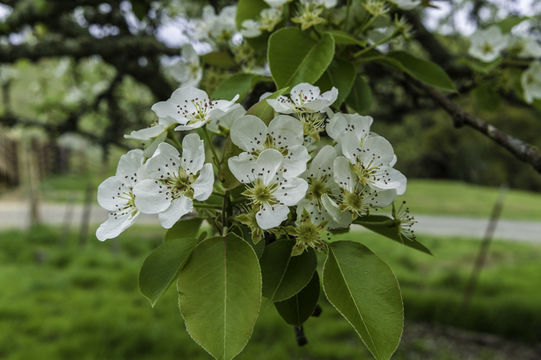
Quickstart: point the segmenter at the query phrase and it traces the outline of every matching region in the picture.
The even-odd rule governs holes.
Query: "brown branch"
[[[430,86],[413,79],[412,80],[417,86],[421,88],[453,118],[455,127],[468,126],[476,130],[489,138],[509,151],[518,159],[531,165],[537,172],[541,173],[541,153],[538,149],[527,143],[506,133],[483,120],[469,113],[448,99],[444,94]]]

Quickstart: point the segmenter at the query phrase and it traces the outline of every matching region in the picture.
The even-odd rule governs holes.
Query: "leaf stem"
[[[363,49],[362,49],[354,54],[354,57],[358,57],[363,54],[377,47],[378,46],[383,44],[394,38],[398,32],[396,29],[393,33],[377,42]]]

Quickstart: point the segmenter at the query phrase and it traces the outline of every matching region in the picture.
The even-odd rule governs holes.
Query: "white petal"
[[[268,99],[266,100],[267,102],[276,112],[286,114],[290,114],[295,112],[295,106],[293,102],[288,98],[284,96],[280,96],[276,99]]]
[[[249,183],[254,182],[257,176],[255,172],[256,160],[253,156],[248,153],[244,152],[236,156],[229,158],[228,163],[229,168],[231,172],[239,182],[244,183]]]
[[[340,156],[335,159],[333,164],[334,174],[334,179],[337,184],[342,188],[350,192],[353,192],[355,185],[355,181],[356,177],[353,173],[351,169],[350,163],[344,156]]]
[[[280,148],[285,148],[296,145],[302,145],[303,141],[303,126],[301,122],[292,116],[284,115],[278,115],[269,123],[268,132],[274,140],[274,145]]]
[[[381,166],[378,170],[374,176],[370,178],[370,185],[374,188],[383,190],[392,189],[396,190],[398,195],[402,195],[406,190],[407,178],[399,171],[393,168],[385,166]]]
[[[183,168],[190,174],[196,174],[203,166],[205,158],[204,142],[200,139],[199,135],[195,133],[192,133],[185,136],[182,142],[182,154],[181,163]]]
[[[333,168],[333,163],[337,155],[336,150],[332,146],[326,145],[319,151],[310,164],[309,171],[309,176],[317,179],[322,177],[326,175],[332,174]]]
[[[145,164],[142,171],[144,179],[145,178],[159,179],[172,177],[176,173],[177,173],[180,166],[180,155],[177,149],[168,143],[160,143],[155,153]]]
[[[200,128],[204,126],[206,124],[206,120],[202,120],[200,121],[192,122],[192,123],[185,125],[179,125],[173,130],[178,131],[187,131]]]
[[[149,140],[158,136],[163,132],[165,131],[166,127],[160,124],[147,128],[139,130],[133,131],[129,134],[128,135],[124,135],[124,138],[130,139],[143,140]]]
[[[114,214],[110,213],[107,220],[99,226],[96,232],[96,237],[101,241],[117,237],[117,236],[130,226],[131,226],[139,214],[138,211],[134,216],[127,214],[123,216],[117,216],[116,219]]]
[[[346,228],[350,225],[352,221],[352,217],[351,213],[344,211],[339,210],[338,206],[327,194],[323,194],[321,198],[321,202],[324,209],[329,214],[330,220],[328,224],[329,228]]]
[[[142,165],[144,160],[144,156],[143,151],[139,149],[135,149],[121,156],[117,168],[116,175],[122,178],[126,178],[129,182],[130,181],[136,180],[136,176],[138,173]]]
[[[256,176],[262,179],[265,185],[269,185],[275,177],[276,174],[283,162],[283,155],[278,151],[274,149],[267,149],[262,151],[256,161],[256,165],[255,170]]]
[[[361,140],[369,134],[370,127],[373,121],[372,117],[368,116],[362,116],[358,114],[352,114],[334,113],[330,119],[326,127],[326,130],[329,136],[335,140],[337,140],[343,135],[347,133],[352,133],[356,135],[359,140]]]
[[[267,134],[267,127],[262,120],[255,116],[251,115],[247,115],[240,118],[233,124],[230,134],[232,142],[244,151],[253,151],[263,149]]]
[[[303,173],[306,169],[306,165],[310,157],[306,148],[301,145],[296,145],[298,146],[293,146],[288,150],[288,154],[284,158],[280,172],[284,177],[289,178],[298,176]]]
[[[120,197],[124,191],[130,191],[124,184],[123,179],[117,176],[113,176],[108,178],[101,183],[98,187],[97,194],[97,199],[100,206],[107,210],[112,211],[117,210],[118,206],[123,206],[127,200]]]
[[[264,205],[261,210],[257,212],[256,217],[256,221],[260,228],[264,230],[268,229],[273,228],[280,225],[284,220],[286,220],[289,213],[289,208],[284,205],[277,205],[272,206],[268,205]]]
[[[210,195],[212,194],[214,181],[214,176],[213,167],[211,163],[207,163],[202,168],[197,179],[193,184],[192,187],[194,191],[194,199],[199,201],[203,201],[209,198]]]
[[[177,111],[176,107],[172,102],[168,101],[160,101],[162,102],[155,103],[151,108],[151,110],[155,112],[159,119],[167,119],[165,120],[176,122],[177,116]]]
[[[226,113],[221,110],[216,110],[216,116],[211,119],[207,126],[207,129],[215,133],[220,133],[222,128],[230,130],[234,122],[240,118],[245,115],[246,111],[242,105],[238,104],[234,104]],[[218,116],[219,112],[224,113],[220,116]]]
[[[321,208],[318,204],[308,200],[309,199],[302,199],[297,205],[296,209],[297,217],[297,223],[299,223],[303,214],[304,210],[310,215],[311,220],[313,224],[318,224],[322,221],[326,220],[326,217]]]
[[[309,102],[316,100],[320,95],[320,89],[316,86],[314,86],[308,83],[300,83],[293,87],[290,93],[291,100],[297,105],[302,105]]]
[[[165,186],[158,181],[159,180],[146,179],[137,184],[134,189],[133,192],[135,196],[135,207],[144,213],[151,214],[159,213],[167,209],[171,203],[171,197]]]
[[[185,196],[181,196],[181,197],[173,201],[170,207],[166,211],[162,212],[158,215],[161,226],[167,229],[171,228],[181,217],[193,211],[193,201]]]
[[[293,206],[297,204],[305,195],[308,188],[308,183],[304,179],[298,178],[292,178],[290,179],[283,179],[279,181],[279,186],[273,194],[277,200],[285,205],[289,206]]]
[[[395,161],[395,157],[393,148],[389,141],[383,137],[378,135],[370,135],[364,142],[362,147],[363,151],[358,154],[360,159],[362,163],[366,165],[371,163],[371,166],[387,166]],[[345,151],[343,146],[344,155],[345,155]]]
[[[397,194],[396,190],[392,189],[388,190],[377,191],[373,190],[366,196],[370,196],[369,200],[370,206],[378,208],[382,208],[387,206],[391,204],[394,200]]]
[[[318,98],[304,105],[305,108],[312,111],[317,112],[323,111],[326,108],[332,105],[336,100],[338,95],[338,91],[334,86],[332,89],[324,93]]]

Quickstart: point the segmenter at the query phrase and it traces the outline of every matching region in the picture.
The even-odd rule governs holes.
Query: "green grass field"
[[[78,248],[74,236],[59,240],[60,229],[38,228],[29,233],[14,231],[0,233],[0,287],[4,289],[0,301],[0,359],[171,359],[209,359],[187,336],[178,312],[174,290],[170,290],[153,310],[137,290],[137,276],[140,265],[148,252],[159,243],[163,232],[154,228],[136,227],[130,229],[115,242],[100,243],[93,237],[85,248]],[[460,311],[461,295],[479,243],[468,239],[421,238],[434,251],[434,257],[419,253],[376,235],[365,233],[353,233],[337,236],[363,242],[390,264],[400,281],[405,299],[407,321],[438,322],[493,333],[528,342],[535,341],[541,330],[541,261],[541,246],[495,242],[470,311]],[[283,323],[270,303],[264,303],[253,337],[240,359],[369,359],[361,343],[350,327],[326,302],[322,301],[323,312],[321,317],[308,320],[306,330],[310,345],[301,349],[296,345],[292,329]],[[434,340],[406,337],[395,359],[451,359],[460,358],[452,348],[426,350]],[[473,359],[495,359],[499,349],[489,349]]]

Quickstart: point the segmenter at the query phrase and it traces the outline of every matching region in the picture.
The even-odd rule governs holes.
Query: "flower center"
[[[481,46],[481,50],[484,54],[488,54],[492,52],[493,50],[493,49],[492,45],[488,43],[484,43],[482,47]]]
[[[309,181],[309,186],[308,190],[306,194],[306,198],[309,200],[313,200],[320,201],[321,197],[326,193],[328,192],[328,189],[326,185],[326,181],[327,175],[323,176],[325,177],[319,179],[311,178],[307,181]]]
[[[276,189],[277,189],[278,185],[274,183],[267,186],[260,180],[262,179],[257,179],[255,183],[252,187],[248,187],[243,193],[251,202],[254,205],[258,208],[262,207],[264,205],[275,205],[279,203],[275,198],[273,194]]]
[[[353,165],[353,170],[358,177],[360,182],[363,186],[367,185],[368,182],[375,177],[376,174],[379,169],[379,166],[373,164],[373,160],[372,160],[366,165],[362,164],[364,163],[358,162],[357,164]]]
[[[202,121],[207,122],[207,114],[217,103],[207,99],[203,100],[197,97],[189,100],[184,100],[185,104],[183,105],[177,105],[177,113],[189,119],[188,124],[193,124]]]
[[[350,211],[354,214],[360,216],[368,214],[370,205],[365,198],[367,192],[365,187],[359,191],[349,192],[344,190],[343,202],[340,206],[341,210],[346,210]]]
[[[160,180],[162,184],[164,184],[171,195],[171,199],[176,199],[182,196],[185,196],[191,198],[193,197],[193,191],[191,188],[191,186],[198,176],[198,174],[194,175],[189,175],[183,168],[179,167],[178,173],[172,175],[171,177]]]

